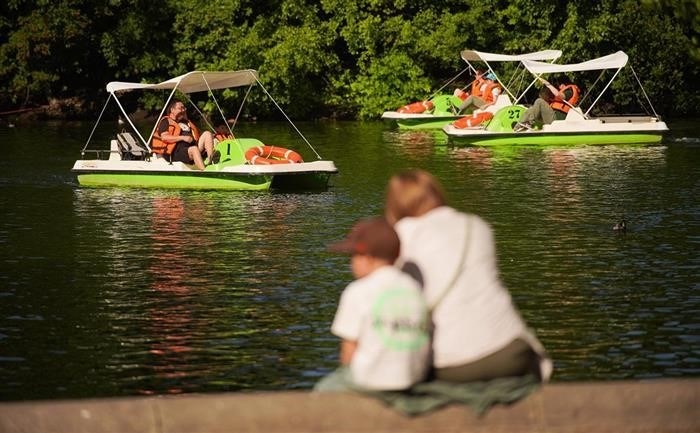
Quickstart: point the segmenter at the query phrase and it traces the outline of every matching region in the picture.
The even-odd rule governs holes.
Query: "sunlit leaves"
[[[578,62],[620,50],[626,51],[650,95],[666,112],[697,113],[698,102],[698,0],[573,0],[566,2],[550,0],[166,0],[157,3],[147,0],[11,0],[0,5],[0,105],[44,104],[48,99],[78,95],[99,100],[105,82],[113,80],[155,82],[195,69],[225,70],[251,68],[261,70],[261,81],[294,117],[323,117],[328,116],[376,118],[384,111],[427,96],[466,66],[458,55],[463,48],[515,54],[543,49],[561,49],[564,54],[559,62]],[[620,81],[606,92],[605,103],[627,108],[637,101],[629,83]],[[276,112],[265,95],[249,99],[263,118]],[[221,96],[223,105],[238,103],[240,94],[224,92]],[[583,77],[582,85],[587,88],[595,79]],[[155,103],[143,100],[151,108]]]
[[[431,83],[424,75],[422,70],[406,54],[395,52],[371,62],[366,71],[354,80],[350,85],[351,93],[351,101],[357,106],[360,117],[371,118],[388,109],[394,109],[417,97],[422,100],[429,96],[431,88]]]

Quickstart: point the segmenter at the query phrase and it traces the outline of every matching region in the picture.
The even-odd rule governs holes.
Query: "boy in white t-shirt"
[[[392,265],[399,255],[400,244],[397,234],[384,218],[374,218],[361,221],[355,225],[345,240],[329,245],[329,250],[351,254],[351,268],[356,280],[348,285],[342,294],[331,331],[341,339],[340,354],[341,367],[321,380],[314,388],[319,391],[374,390],[404,390],[425,379],[428,370],[430,345],[428,323],[429,314],[419,286],[416,281]]]

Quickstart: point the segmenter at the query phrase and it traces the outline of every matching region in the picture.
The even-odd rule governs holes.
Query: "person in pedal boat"
[[[436,380],[460,383],[530,375],[541,381],[547,381],[553,367],[542,346],[521,317],[499,277],[494,237],[491,227],[477,215],[460,212],[447,205],[441,185],[431,174],[422,170],[409,170],[392,176],[387,189],[385,215],[389,223],[393,224],[401,243],[401,252],[396,266],[411,265],[412,275],[419,271],[418,279],[423,282],[423,290],[433,323],[433,374]]]
[[[472,86],[472,92],[460,105],[458,109],[458,114],[472,114],[475,109],[483,109],[492,104],[496,101],[502,90],[493,72],[490,71],[482,76],[478,75],[475,81],[476,86]]]
[[[535,122],[539,122],[543,124],[550,124],[555,120],[560,120],[565,119],[570,108],[576,105],[579,99],[580,89],[567,78],[563,79],[557,88],[545,79],[540,78],[543,84],[538,99],[523,114],[520,120],[514,128],[514,132],[519,132],[532,129]]]
[[[224,141],[224,140],[234,138],[234,136],[226,124],[219,124],[215,129],[214,142],[215,144]]]
[[[213,144],[213,134],[209,131],[200,133],[195,124],[188,119],[185,105],[180,100],[174,100],[168,107],[168,115],[161,119],[154,135],[152,149],[154,153],[162,155],[172,161],[178,161],[188,164],[193,164],[200,170],[204,170],[205,166],[203,158],[204,153],[210,161],[214,155]]]
[[[341,338],[340,357],[341,367],[318,382],[314,389],[318,391],[377,390],[404,390],[425,379],[429,365],[429,352],[430,346],[428,312],[418,282],[392,265],[399,254],[400,246],[397,234],[384,218],[373,218],[358,222],[344,240],[329,245],[328,250],[351,255],[351,268],[356,280],[348,285],[342,293],[337,311],[330,332]]]

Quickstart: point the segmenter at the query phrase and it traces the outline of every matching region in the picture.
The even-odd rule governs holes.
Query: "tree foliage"
[[[494,52],[517,53],[554,48],[565,52],[560,62],[577,62],[622,50],[630,56],[630,63],[659,112],[669,117],[698,114],[699,0],[574,0],[567,2],[549,0],[187,0],[152,2],[144,0],[10,0],[0,7],[0,110],[47,104],[49,100],[78,98],[88,110],[104,101],[104,84],[113,80],[156,82],[192,70],[258,69],[263,85],[292,118],[338,117],[343,118],[375,118],[384,111],[431,95],[466,66],[458,54],[465,48]],[[630,111],[638,102],[635,74],[616,81],[606,94],[602,105]],[[259,116],[269,117],[277,112],[265,94],[258,93],[250,101]],[[221,93],[220,100],[227,108],[240,104],[241,92]],[[147,109],[161,108],[153,99],[140,102]],[[582,87],[592,86],[596,78],[584,77]],[[462,86],[470,80],[466,75],[460,78]]]

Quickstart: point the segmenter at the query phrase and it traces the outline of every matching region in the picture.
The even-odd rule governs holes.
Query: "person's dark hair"
[[[182,103],[182,101],[175,99],[168,104],[167,111],[167,113],[170,113],[172,111],[176,104],[181,103]],[[184,106],[184,103],[183,104]]]
[[[539,92],[539,97],[546,101],[548,103],[553,102],[551,101],[555,98],[551,91],[547,86],[542,86],[542,87]]]
[[[355,255],[365,255],[381,259],[393,264],[399,256],[400,250],[400,241],[397,234],[394,229],[384,217],[376,217],[363,220],[355,224],[349,234],[341,241],[330,244],[328,248],[330,251]]]

